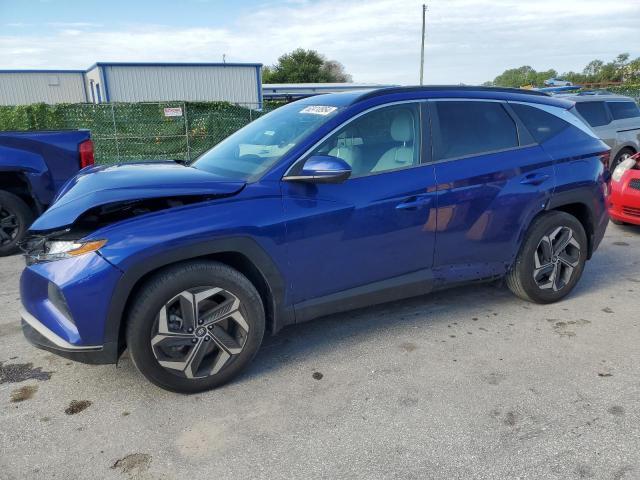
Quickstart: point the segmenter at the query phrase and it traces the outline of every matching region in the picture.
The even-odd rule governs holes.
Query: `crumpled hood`
[[[138,163],[106,166],[96,166],[84,169],[64,186],[49,209],[32,224],[30,231],[42,231],[63,228],[71,224],[81,215],[92,208],[117,202],[143,199],[203,195],[212,197],[233,195],[244,187],[245,181],[230,181],[209,172],[171,162]]]

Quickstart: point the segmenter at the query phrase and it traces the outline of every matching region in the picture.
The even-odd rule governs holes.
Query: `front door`
[[[430,286],[428,279],[433,260],[435,211],[436,207],[434,168],[423,156],[428,135],[423,134],[426,111],[419,102],[397,104],[375,109],[359,116],[331,135],[311,153],[328,154],[342,158],[352,166],[352,177],[340,184],[318,184],[282,181],[283,199],[287,223],[288,277],[292,282],[294,300],[297,316],[304,316],[304,305],[343,302],[344,309],[360,306],[353,298],[367,296],[367,303],[381,302],[394,297],[406,286],[408,296],[416,293],[408,286],[418,284],[426,289]],[[340,310],[334,306],[327,311]]]

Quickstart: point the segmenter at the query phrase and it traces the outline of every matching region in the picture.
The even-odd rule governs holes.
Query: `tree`
[[[263,79],[263,83],[316,83],[339,82],[351,82],[351,76],[346,73],[344,67],[340,62],[333,60],[327,60],[326,57],[313,50],[305,50],[300,48],[278,57],[278,61],[275,65],[264,67],[262,73]]]
[[[583,74],[588,77],[597,78],[600,74],[605,63],[601,60],[597,59],[590,61],[587,65],[583,70]]]
[[[560,78],[565,79],[577,84],[584,83],[619,82],[630,82],[640,80],[640,57],[630,61],[630,53],[622,53],[610,62],[606,63],[599,59],[593,60],[586,65],[581,73],[571,71],[563,73]],[[536,72],[531,66],[522,66],[522,67],[506,70],[492,81],[487,83],[498,86],[518,87],[529,85],[542,86],[545,79],[558,77],[557,72],[552,69],[542,72]]]

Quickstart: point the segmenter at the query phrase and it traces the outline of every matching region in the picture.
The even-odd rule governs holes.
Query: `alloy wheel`
[[[19,231],[20,226],[18,220],[17,216],[13,213],[0,206],[0,245],[6,245],[14,241]]]
[[[543,236],[534,252],[534,264],[533,277],[536,284],[542,290],[550,289],[558,291],[565,287],[570,281],[576,268],[579,264],[581,252],[581,248],[571,228],[564,226],[556,227],[550,234]]]
[[[231,363],[236,356],[243,351],[249,332],[249,325],[240,311],[241,301],[232,293],[221,288],[211,287],[203,287],[184,291],[169,300],[158,312],[151,338],[152,351],[159,364],[172,374],[188,378],[202,378],[218,374]]]

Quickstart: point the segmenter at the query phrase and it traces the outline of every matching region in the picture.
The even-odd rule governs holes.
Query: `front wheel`
[[[144,284],[138,292],[128,315],[126,338],[131,357],[136,367],[148,380],[167,390],[183,393],[193,393],[211,389],[228,382],[250,363],[261,344],[265,327],[265,316],[261,298],[252,283],[240,273],[226,265],[209,261],[193,261],[173,266],[161,271]]]
[[[560,300],[571,292],[580,278],[584,269],[587,253],[587,238],[582,224],[573,216],[564,212],[554,211],[543,214],[535,219],[530,227],[524,242],[514,265],[506,277],[506,282],[511,291],[522,299],[538,303],[550,303]]]

